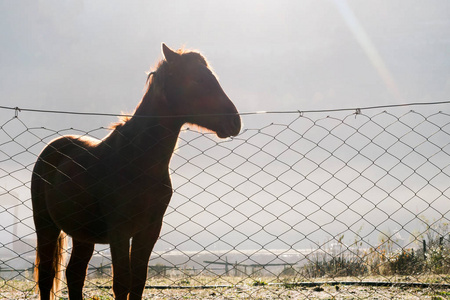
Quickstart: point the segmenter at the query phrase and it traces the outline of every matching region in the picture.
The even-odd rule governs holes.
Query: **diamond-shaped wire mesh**
[[[213,134],[183,129],[170,165],[174,194],[165,216],[162,232],[150,260],[145,297],[150,298],[227,298],[240,297],[259,298],[326,298],[352,295],[356,298],[388,297],[426,297],[426,290],[412,287],[426,287],[437,293],[450,287],[450,115],[446,113],[393,112],[368,110],[368,113],[298,114],[284,114],[246,115],[243,119],[246,129],[237,137],[221,141]],[[100,137],[109,132],[103,128],[87,131],[72,129],[51,129],[40,127],[28,127],[26,119],[15,117],[1,122],[0,134],[0,298],[36,298],[35,285],[32,276],[36,244],[29,191],[32,168],[40,151],[52,139],[68,133]],[[87,297],[112,297],[111,263],[109,249],[106,245],[98,245],[90,263],[84,291]],[[400,281],[404,288],[393,288]]]

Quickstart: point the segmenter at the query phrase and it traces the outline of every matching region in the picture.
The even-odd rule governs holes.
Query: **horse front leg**
[[[69,297],[70,300],[80,300],[84,298],[82,292],[89,262],[92,256],[94,249],[94,243],[88,243],[73,239],[73,244],[71,256],[69,263],[66,270],[66,274]]]
[[[129,243],[129,239],[125,237],[121,237],[119,233],[118,235],[111,239],[110,245],[112,262],[113,268],[113,290],[114,296],[116,300],[127,300],[130,289],[131,283],[130,260]]]
[[[158,224],[148,230],[143,230],[133,237],[132,241],[131,256],[131,260],[132,282],[130,293],[129,300],[138,300],[142,298],[143,290],[144,290],[147,277],[149,259],[154,246],[159,236],[162,224]]]

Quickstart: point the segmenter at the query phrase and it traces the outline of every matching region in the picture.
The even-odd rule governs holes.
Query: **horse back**
[[[50,142],[44,149],[39,156],[33,171],[33,181],[42,182],[46,183],[51,187],[55,188],[60,184],[68,180],[74,180],[79,175],[85,174],[92,166],[98,163],[94,151],[97,141],[92,139],[76,136],[63,136]]]

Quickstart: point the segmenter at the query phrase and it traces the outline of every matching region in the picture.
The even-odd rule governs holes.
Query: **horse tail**
[[[62,230],[57,238],[55,250],[53,256],[53,269],[55,273],[55,277],[53,281],[52,289],[50,295],[51,295],[51,300],[58,299],[61,291],[61,284],[64,280],[64,269],[67,253],[66,248],[67,250],[67,236]],[[36,255],[35,265],[34,272],[34,277],[36,282],[39,282],[39,274],[38,269],[40,261],[39,248],[37,246]]]
[[[64,281],[64,269],[66,260],[67,248],[67,236],[62,230],[57,240],[57,245],[55,250],[53,263],[53,267],[55,271],[55,277],[52,289],[54,295],[59,296],[61,289],[61,285]]]

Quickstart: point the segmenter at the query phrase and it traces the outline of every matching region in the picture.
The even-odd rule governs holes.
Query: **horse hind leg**
[[[84,283],[86,276],[88,265],[93,253],[95,244],[91,243],[88,243],[73,239],[73,244],[71,257],[66,271],[67,283],[68,287],[69,299],[72,300],[83,299],[82,288],[83,290]]]
[[[40,295],[40,299],[45,300],[54,299],[59,290],[60,285],[62,282],[62,267],[64,263],[65,233],[63,232],[57,227],[52,224],[48,224],[44,227],[38,226],[39,222],[36,223],[37,243],[36,261],[35,264],[36,268],[35,275],[38,284]]]

